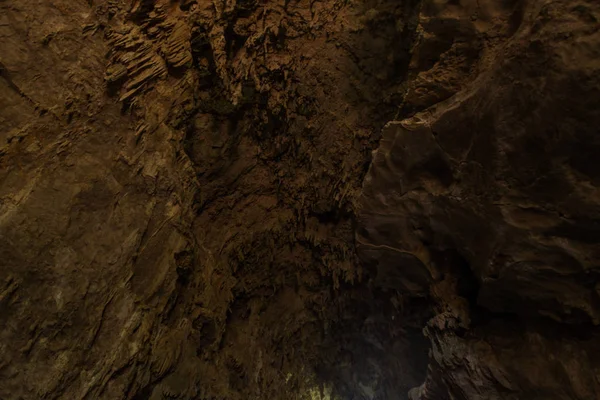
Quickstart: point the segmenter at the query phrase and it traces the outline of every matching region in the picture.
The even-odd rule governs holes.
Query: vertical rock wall
[[[428,322],[425,332],[432,342],[428,378],[421,387],[410,392],[413,399],[591,399],[600,396],[598,355],[600,303],[598,288],[600,246],[599,183],[600,127],[600,8],[596,3],[563,1],[481,2],[476,3],[424,2],[419,27],[420,36],[413,53],[414,78],[410,80],[403,110],[419,111],[408,118],[388,123],[364,184],[357,244],[362,261],[378,270],[380,287],[432,299],[437,315]]]

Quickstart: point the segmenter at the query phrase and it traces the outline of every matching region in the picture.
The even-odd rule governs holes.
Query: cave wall
[[[354,216],[362,182],[384,123],[393,117],[407,71],[417,12],[414,2],[373,1],[351,4],[345,1],[297,2],[139,0],[135,1],[1,1],[0,6],[1,120],[0,301],[0,398],[185,399],[312,398],[325,377],[346,392],[365,390],[404,394],[424,380],[425,352],[420,350],[418,373],[399,361],[416,353],[405,337],[412,335],[426,347],[419,335],[421,320],[401,325],[401,313],[387,297],[371,291],[354,251]],[[381,359],[402,369],[380,366]]]
[[[598,397],[597,185],[598,123],[598,6],[592,1],[315,1],[3,0],[0,7],[0,399],[288,399],[321,396],[320,383],[332,384],[334,396],[365,399],[409,398],[416,399],[588,399]]]
[[[588,399],[600,397],[598,354],[600,222],[598,211],[600,95],[600,55],[599,8],[596,3],[563,1],[482,2],[449,6],[447,2],[433,2],[421,15],[421,40],[417,43],[411,65],[418,69],[424,59],[437,61],[411,80],[403,108],[409,117],[388,123],[364,184],[357,243],[361,260],[379,270],[378,286],[419,297],[432,296],[437,315],[428,322],[425,332],[432,342],[428,377],[425,384],[411,392],[412,399]],[[448,93],[434,90],[441,78]],[[459,33],[438,38],[452,30]]]

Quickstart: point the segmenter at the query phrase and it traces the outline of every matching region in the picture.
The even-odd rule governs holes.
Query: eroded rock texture
[[[411,392],[414,399],[590,399],[600,397],[599,331],[600,301],[598,287],[600,246],[599,183],[600,69],[599,6],[594,2],[478,2],[475,9],[466,4],[424,7],[421,40],[414,53],[417,58],[425,51],[438,57],[436,64],[412,79],[404,108],[422,111],[412,117],[387,124],[364,185],[363,204],[357,241],[361,258],[379,270],[379,286],[418,296],[432,296],[437,315],[429,321],[425,332],[432,342],[428,379],[422,387]],[[442,47],[438,27],[456,31]],[[442,92],[435,89],[440,78],[444,83]]]
[[[420,322],[400,324],[401,316],[388,297],[369,290],[355,255],[353,215],[361,184],[382,126],[393,116],[409,61],[409,50],[416,26],[415,4],[378,1],[356,4],[339,1],[316,2],[191,1],[5,1],[1,2],[2,140],[0,311],[0,398],[129,399],[285,399],[311,396],[322,381],[339,382],[339,391],[405,393],[424,379],[426,343],[417,352],[406,339],[419,336]],[[391,368],[401,359],[418,359],[419,370]]]
[[[589,399],[598,397],[598,222],[599,31],[600,7],[593,1],[300,0],[296,1],[206,0],[0,0],[0,399],[315,399],[327,392],[344,399]]]

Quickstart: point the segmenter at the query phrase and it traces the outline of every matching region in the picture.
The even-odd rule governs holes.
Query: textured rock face
[[[361,259],[379,270],[381,286],[417,296],[432,296],[437,314],[427,325],[426,334],[433,342],[427,383],[411,393],[414,399],[466,398],[471,399],[588,399],[600,397],[598,351],[600,247],[599,182],[600,67],[599,6],[595,3],[528,1],[513,4],[512,13],[500,14],[498,2],[480,2],[476,17],[467,19],[468,5],[440,7],[432,14],[422,15],[422,43],[414,50],[416,59],[426,50],[440,58],[432,68],[418,74],[409,86],[406,109],[426,109],[409,118],[388,124],[365,181],[357,242]],[[452,36],[440,54],[435,26],[449,19],[448,12],[459,36]],[[433,83],[434,100],[426,84],[431,79],[444,79],[453,95],[444,101]],[[478,43],[480,56],[473,58],[474,48],[463,45]],[[452,65],[447,82],[439,70],[447,71],[444,65]]]
[[[388,297],[367,289],[367,275],[357,263],[353,243],[353,215],[361,184],[382,126],[394,115],[397,89],[406,74],[416,11],[412,4],[381,1],[352,5],[345,2],[163,1],[0,1],[0,164],[0,399],[131,399],[281,399],[314,397],[315,384],[335,381],[337,392],[404,394],[425,379],[425,341],[419,338],[421,320],[405,321]],[[417,350],[406,342],[410,336],[423,346]]]
[[[343,399],[590,399],[600,397],[598,339],[599,182],[600,70],[599,6],[592,1],[328,1],[0,0],[0,399],[315,399],[322,383]]]

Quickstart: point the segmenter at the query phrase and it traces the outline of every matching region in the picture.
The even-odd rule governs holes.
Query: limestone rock
[[[440,314],[426,330],[433,344],[428,378],[424,386],[412,392],[414,399],[466,398],[471,399],[587,399],[600,397],[600,389],[594,378],[599,372],[597,339],[600,321],[600,301],[596,289],[600,271],[600,199],[597,185],[600,180],[600,169],[595,167],[600,151],[598,128],[600,121],[600,33],[597,20],[600,9],[594,2],[521,2],[511,17],[495,19],[507,38],[490,42],[482,30],[472,40],[487,42],[487,58],[470,57],[468,65],[477,65],[478,72],[457,87],[454,95],[409,118],[388,124],[364,183],[357,243],[360,257],[390,279],[381,288],[408,292],[413,296],[431,295]],[[434,18],[426,6],[423,39],[413,52],[413,65],[421,65],[421,53],[435,44],[426,26],[438,26],[431,21],[447,21],[447,14],[458,8],[465,14],[469,6],[438,7]],[[416,87],[431,74],[441,80],[445,76],[427,70],[419,74],[411,84]],[[478,10],[484,14],[495,6],[496,2],[481,1]],[[449,280],[455,281],[455,290],[439,290]],[[446,51],[438,49],[441,59],[452,55]],[[417,104],[409,92],[406,101]]]
[[[599,7],[594,0],[478,0],[268,1],[242,0],[0,0],[0,399],[226,399],[230,400],[344,398],[379,399],[591,399],[599,397],[598,196]]]

